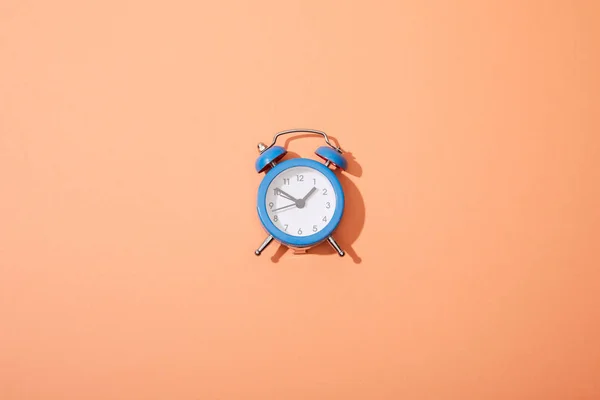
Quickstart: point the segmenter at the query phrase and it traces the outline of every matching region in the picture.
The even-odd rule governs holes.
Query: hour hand
[[[301,199],[304,201],[306,201],[317,189],[318,188],[314,187]]]

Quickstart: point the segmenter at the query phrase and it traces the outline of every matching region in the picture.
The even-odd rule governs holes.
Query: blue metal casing
[[[321,163],[314,160],[302,158],[296,158],[281,162],[267,172],[258,189],[257,208],[260,221],[269,234],[282,243],[291,247],[301,248],[313,246],[325,240],[332,234],[339,224],[343,215],[344,205],[344,195],[341,183],[333,171]],[[336,198],[336,209],[329,223],[320,231],[314,234],[306,236],[293,236],[286,233],[277,228],[270,219],[268,215],[266,201],[267,189],[275,177],[285,170],[294,167],[310,167],[322,173],[331,182]]]
[[[336,166],[343,170],[347,170],[348,165],[347,161],[344,156],[334,149],[330,147],[326,146],[320,146],[314,153],[323,159],[332,163]]]
[[[286,148],[279,146],[273,146],[265,151],[261,154],[260,154],[255,163],[255,168],[258,173],[263,172],[268,166],[271,162],[275,162],[282,158],[287,152]]]

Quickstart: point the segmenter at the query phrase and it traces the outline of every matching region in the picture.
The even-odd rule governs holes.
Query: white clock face
[[[282,231],[293,236],[308,236],[319,232],[329,224],[336,208],[336,196],[332,184],[324,174],[310,167],[301,166],[287,169],[283,171],[273,179],[268,188],[265,201],[268,216],[275,226]]]

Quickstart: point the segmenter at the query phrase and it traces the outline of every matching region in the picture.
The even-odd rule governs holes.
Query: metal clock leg
[[[260,246],[256,251],[255,249],[255,255],[259,256],[262,252],[272,241],[274,239],[272,235],[269,235]]]
[[[344,256],[345,254],[345,253],[340,247],[337,242],[336,242],[332,236],[329,236],[328,239],[329,242],[334,249],[338,252],[339,256]]]

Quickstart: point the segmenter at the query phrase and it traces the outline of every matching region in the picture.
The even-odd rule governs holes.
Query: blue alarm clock
[[[302,253],[327,240],[341,257],[345,254],[332,236],[341,221],[344,209],[344,193],[339,180],[331,166],[343,170],[347,170],[347,162],[340,147],[333,145],[325,132],[309,129],[293,129],[276,133],[269,147],[259,142],[258,147],[260,155],[256,161],[255,167],[258,173],[266,172],[258,190],[257,207],[259,219],[269,235],[255,252],[258,256],[274,240],[289,247],[297,253]],[[315,152],[325,163],[305,158],[296,158],[278,162],[287,154],[286,148],[274,145],[280,136],[300,132],[321,135],[328,146],[319,147]]]

